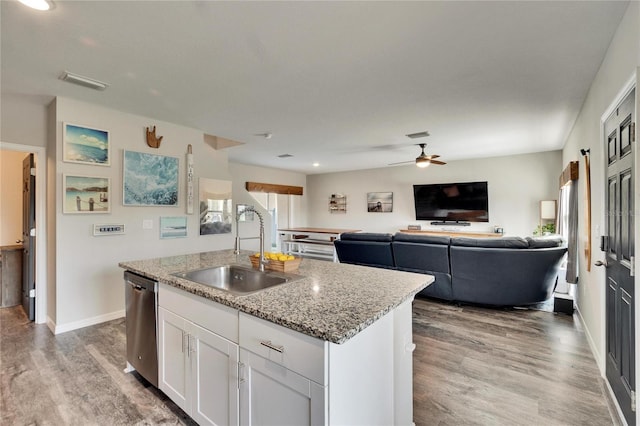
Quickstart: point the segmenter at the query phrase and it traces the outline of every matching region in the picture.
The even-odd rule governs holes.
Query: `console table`
[[[422,230],[414,230],[402,229],[398,232],[416,234],[444,236],[456,237],[479,238],[501,238],[504,234],[496,233],[491,233],[469,232],[444,231]]]
[[[308,257],[338,261],[333,241],[339,238],[340,234],[350,232],[358,232],[361,230],[355,229],[321,228],[305,227],[298,227],[296,228],[290,228],[278,229],[281,241],[281,248],[284,253]]]

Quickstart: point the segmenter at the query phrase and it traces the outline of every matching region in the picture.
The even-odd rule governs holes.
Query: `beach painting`
[[[128,206],[178,206],[178,177],[179,167],[178,158],[124,150],[123,182],[123,205]]]
[[[64,123],[63,150],[63,161],[68,162],[107,166],[110,166],[109,132],[105,130],[96,129],[68,123]]]
[[[393,192],[371,192],[367,194],[367,212],[393,212]]]
[[[63,175],[63,182],[64,187],[63,196],[63,213],[80,213],[84,214],[97,213],[110,213],[110,179],[105,177],[95,177],[72,175]]]
[[[178,238],[187,237],[187,216],[183,216],[179,217],[160,217],[160,239],[174,238]]]

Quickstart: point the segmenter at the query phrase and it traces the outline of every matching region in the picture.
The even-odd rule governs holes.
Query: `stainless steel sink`
[[[173,274],[174,276],[192,281],[232,293],[238,295],[245,295],[257,292],[271,287],[302,278],[300,275],[292,274],[282,274],[269,271],[263,272],[247,267],[236,265],[228,265],[223,266],[187,271]]]

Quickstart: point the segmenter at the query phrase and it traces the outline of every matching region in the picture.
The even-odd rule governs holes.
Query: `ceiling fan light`
[[[420,168],[425,168],[429,166],[430,165],[430,161],[426,158],[422,158],[418,157],[416,160],[416,166]]]
[[[42,11],[47,11],[53,9],[55,6],[52,0],[19,0],[20,2],[26,6],[30,7],[30,8]]]

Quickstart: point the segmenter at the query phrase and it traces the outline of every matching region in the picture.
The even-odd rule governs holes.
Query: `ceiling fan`
[[[421,143],[416,145],[421,147],[421,153],[415,160],[402,162],[390,163],[389,165],[409,164],[415,161],[416,166],[422,168],[426,168],[431,164],[440,165],[444,165],[447,163],[435,159],[441,157],[438,155],[426,155],[424,151],[426,145],[425,143]]]

